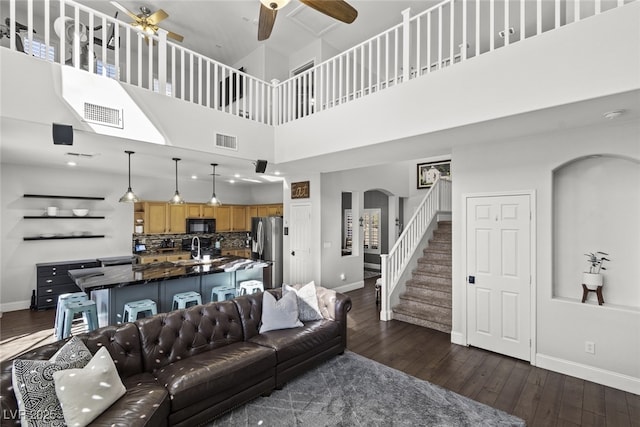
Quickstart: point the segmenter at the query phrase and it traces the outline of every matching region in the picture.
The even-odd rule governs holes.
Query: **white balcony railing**
[[[623,6],[636,0],[447,0],[413,17],[408,9],[402,12],[402,23],[298,75],[278,84],[269,83],[194,52],[168,40],[163,29],[156,35],[148,36],[124,22],[70,0],[3,0],[0,4],[0,17],[8,19],[2,29],[4,46],[60,63],[80,68],[189,102],[270,125],[280,125],[357,99],[401,83],[557,28]],[[57,35],[52,26],[58,16],[73,19],[70,30]],[[22,31],[17,23],[24,24],[28,28]],[[81,43],[81,37],[94,42]]]
[[[452,209],[452,190],[451,181],[441,177],[432,186],[424,197],[389,253],[381,255],[381,277],[382,281],[381,294],[381,320],[390,320],[390,308],[391,297],[403,274],[430,225],[437,217],[438,213],[450,213]]]

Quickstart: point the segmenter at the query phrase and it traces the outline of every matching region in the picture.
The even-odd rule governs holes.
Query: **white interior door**
[[[529,195],[473,197],[467,198],[466,226],[467,262],[467,302],[468,344],[524,360],[530,361],[531,283],[531,200]]]
[[[307,283],[313,279],[313,268],[310,263],[311,249],[311,204],[298,204],[296,205],[291,205],[290,224],[289,236],[290,238],[290,278],[291,284]]]

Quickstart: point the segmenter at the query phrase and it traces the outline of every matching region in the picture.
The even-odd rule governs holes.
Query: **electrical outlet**
[[[595,343],[590,341],[586,341],[585,344],[585,351],[586,353],[595,354]]]

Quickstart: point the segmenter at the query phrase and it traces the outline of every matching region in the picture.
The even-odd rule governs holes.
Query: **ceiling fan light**
[[[268,8],[274,10],[278,10],[282,8],[287,5],[290,1],[291,0],[260,0],[263,5]]]
[[[145,26],[143,29],[144,32],[148,35],[152,35],[156,34],[154,27],[150,26]]]

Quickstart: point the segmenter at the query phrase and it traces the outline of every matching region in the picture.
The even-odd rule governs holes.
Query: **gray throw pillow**
[[[296,294],[292,292],[286,293],[279,301],[269,292],[263,292],[262,322],[259,331],[261,333],[273,330],[294,328],[304,326],[298,318],[298,307]]]
[[[13,363],[12,378],[13,387],[18,405],[22,425],[36,427],[65,426],[64,416],[59,402],[55,392],[53,373],[66,369],[84,367],[92,358],[91,354],[82,341],[78,337],[74,337],[48,360],[35,360],[15,359]]]
[[[324,319],[319,308],[317,298],[315,282],[312,281],[304,285],[299,285],[291,286],[284,284],[283,287],[283,294],[292,293],[296,294],[298,302],[298,306],[299,320],[304,322]]]

